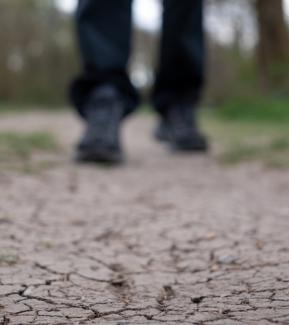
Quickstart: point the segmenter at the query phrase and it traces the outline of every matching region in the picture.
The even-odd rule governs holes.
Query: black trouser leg
[[[74,104],[82,116],[85,116],[85,107],[86,101],[93,90],[97,87],[107,84],[115,86],[122,94],[126,100],[127,113],[136,107],[138,99],[137,93],[131,83],[127,74],[127,67],[130,51],[131,27],[131,8],[132,0],[79,0],[76,14],[77,32],[83,66],[83,73],[73,84],[71,88],[71,97]]]
[[[153,94],[153,101],[156,109],[162,113],[164,113],[168,106],[174,103],[182,101],[186,101],[194,106],[199,99],[204,81],[204,68],[205,54],[204,43],[203,20],[203,0],[163,0],[164,6],[163,28],[159,68],[157,73],[156,82]]]

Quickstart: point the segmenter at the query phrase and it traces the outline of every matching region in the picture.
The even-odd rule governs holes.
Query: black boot
[[[124,111],[124,105],[118,93],[113,87],[108,86],[104,86],[95,90],[92,94],[85,108],[85,115],[87,123],[84,135],[77,147],[76,154],[76,160],[82,162],[95,162],[118,163],[123,162],[123,154],[120,141],[120,125]]]
[[[156,139],[160,141],[169,142],[173,150],[180,151],[207,151],[208,147],[208,143],[206,138],[199,130],[196,122],[196,118],[195,113],[189,105],[183,104],[185,105],[172,105],[166,112],[162,118],[159,125],[155,131],[154,135]]]

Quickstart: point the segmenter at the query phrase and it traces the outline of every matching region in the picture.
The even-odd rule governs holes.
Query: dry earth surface
[[[13,168],[0,168],[0,325],[34,325],[153,324],[197,324],[226,325],[249,324],[289,324],[289,171],[266,168],[256,163],[225,167],[216,162],[216,145],[210,155],[181,156],[170,153],[151,139],[152,118],[144,116],[131,119],[125,128],[125,140],[128,156],[127,164],[119,168],[92,166],[77,166],[70,161],[71,147],[79,134],[80,126],[76,119],[68,113],[31,113],[24,115],[1,115],[0,130],[18,132],[45,131],[53,133],[64,149],[46,157],[50,162],[47,166],[27,172]]]

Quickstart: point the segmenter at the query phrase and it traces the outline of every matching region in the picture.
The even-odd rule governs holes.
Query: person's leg
[[[136,91],[132,85],[127,74],[127,65],[130,53],[131,25],[131,8],[132,0],[79,0],[76,15],[76,20],[77,34],[83,68],[83,72],[73,83],[70,92],[71,98],[74,104],[81,116],[85,116],[85,109],[88,99],[95,89],[104,85],[109,85],[115,87],[122,95],[126,103],[125,114],[131,111],[137,106],[138,97]]]
[[[163,26],[160,57],[155,86],[153,94],[153,99],[156,109],[163,113],[168,106],[175,102],[186,101],[194,105],[198,102],[202,89],[204,81],[204,71],[205,53],[203,23],[203,0],[163,0],[164,5]]]
[[[203,0],[163,0],[164,4],[163,31],[162,35],[160,59],[153,95],[153,101],[155,109],[162,115],[161,123],[155,134],[159,140],[165,140],[170,142],[174,149],[191,151],[200,150],[202,151],[207,149],[207,143],[206,139],[198,130],[196,118],[196,107],[199,101],[204,82],[204,71],[205,53],[203,23]]]
[[[120,128],[123,117],[132,111],[137,105],[138,96],[127,75],[127,65],[130,52],[131,24],[131,8],[132,0],[79,0],[76,16],[78,38],[83,67],[83,73],[73,84],[71,88],[71,98],[75,107],[86,122],[86,129],[77,147],[76,156],[77,161],[99,162],[104,161],[114,163],[120,162],[123,157],[120,136]]]

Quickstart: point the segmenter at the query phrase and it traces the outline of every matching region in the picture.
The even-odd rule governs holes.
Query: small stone
[[[19,256],[13,253],[0,252],[0,265],[5,265],[12,266],[18,263],[20,260]]]
[[[211,233],[206,234],[205,239],[209,241],[216,239],[217,235],[213,232],[209,232]]]
[[[203,296],[199,296],[201,297],[192,297],[191,300],[194,304],[199,304],[206,298]]]
[[[116,276],[112,279],[110,283],[111,283],[112,286],[119,287],[124,287],[126,283],[126,279],[121,275],[118,275]]]
[[[24,296],[28,296],[32,295],[32,294],[34,290],[35,289],[31,286],[32,287],[28,287],[24,292]]]
[[[231,264],[235,264],[237,261],[238,259],[239,258],[233,255],[223,255],[219,257],[218,256],[217,262],[220,264],[224,264],[228,265]]]
[[[256,239],[256,247],[258,250],[262,250],[264,248],[265,244],[265,242],[263,241],[258,239],[257,241]]]
[[[157,298],[156,299],[159,304],[163,304],[165,300],[166,301],[174,297],[175,296],[175,292],[171,286],[169,285],[164,285],[159,294]]]
[[[247,298],[245,298],[241,300],[241,304],[245,305],[249,305],[250,304],[250,300]]]

